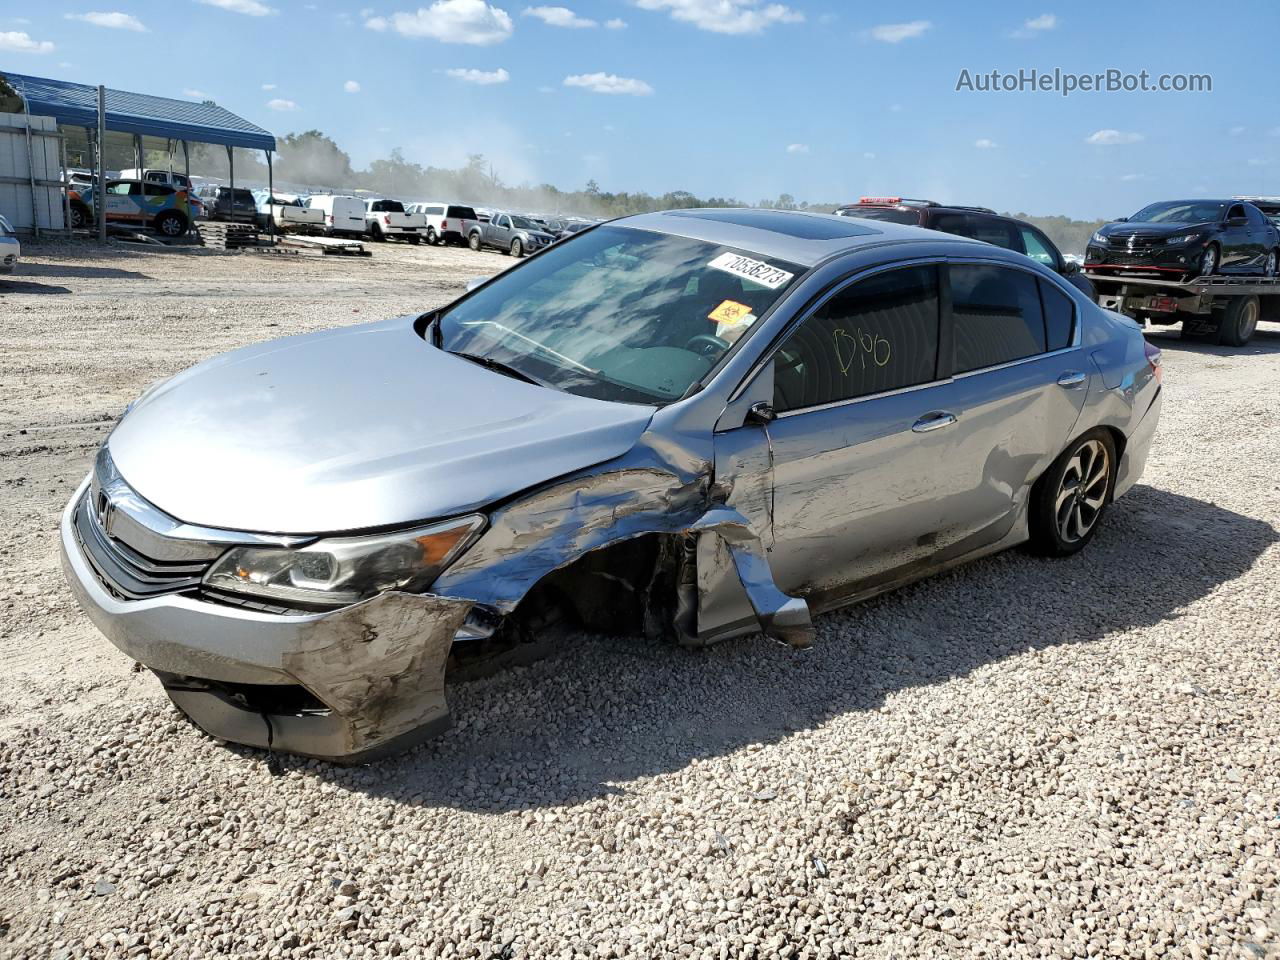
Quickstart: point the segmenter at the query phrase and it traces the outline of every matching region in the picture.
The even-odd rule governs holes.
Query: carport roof
[[[191,142],[213,143],[262,150],[275,150],[276,139],[270,132],[218,106],[111,89],[106,89],[106,126],[109,130]],[[0,73],[26,102],[30,114],[53,116],[59,124],[92,127],[97,126],[97,87],[0,71]]]

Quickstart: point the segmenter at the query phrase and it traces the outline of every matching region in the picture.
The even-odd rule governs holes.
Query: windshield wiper
[[[546,386],[543,382],[508,364],[490,357],[462,352],[446,351],[484,367],[512,377],[535,385]]]

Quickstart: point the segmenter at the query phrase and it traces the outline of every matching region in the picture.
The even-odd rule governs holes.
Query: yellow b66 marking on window
[[[732,300],[724,300],[708,315],[709,319],[719,324],[734,325],[742,321],[744,317],[751,313],[751,307]]]

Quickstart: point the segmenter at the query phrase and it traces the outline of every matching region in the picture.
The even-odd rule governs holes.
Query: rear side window
[[[424,212],[429,215],[440,216],[444,214],[444,208],[439,206],[429,206],[431,207],[426,207]]]
[[[830,300],[795,330],[775,355],[775,410],[784,411],[820,405],[928,382],[936,378],[939,337],[939,307],[937,267],[921,266],[892,270],[856,283]]]
[[[175,189],[166,184],[151,182],[147,182],[144,186],[145,195],[152,196],[167,196],[175,193]]]
[[[478,219],[474,209],[466,206],[454,205],[448,207],[447,217],[457,219]]]
[[[1022,252],[1021,246],[1017,241],[1009,224],[999,219],[970,214],[939,213],[929,225],[933,229],[973,239],[1005,248]]]
[[[1029,273],[993,265],[952,265],[950,269],[952,300],[955,373],[962,373],[1025,358],[1046,351],[1045,327],[1036,278]]]
[[[1071,344],[1074,336],[1075,314],[1074,304],[1068,296],[1047,281],[1039,280],[1044,317],[1048,350],[1052,351],[1066,348]]]

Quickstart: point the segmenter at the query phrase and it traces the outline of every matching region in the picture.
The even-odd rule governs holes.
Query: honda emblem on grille
[[[115,507],[108,493],[104,491],[99,491],[95,505],[95,516],[98,524],[104,532],[110,532],[110,526]]]

